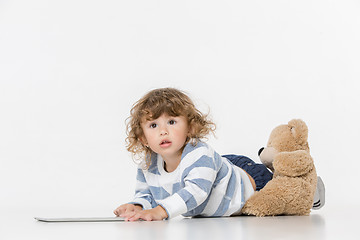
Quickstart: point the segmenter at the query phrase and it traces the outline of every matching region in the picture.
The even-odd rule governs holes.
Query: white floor
[[[15,239],[104,239],[110,240],[115,239],[155,239],[159,240],[164,239],[224,239],[228,240],[233,239],[306,239],[359,239],[358,228],[360,206],[325,206],[322,210],[312,212],[310,216],[299,217],[291,216],[268,217],[262,218],[251,217],[211,218],[205,218],[191,219],[179,217],[171,220],[158,222],[114,222],[92,223],[49,223],[39,222],[33,219],[34,216],[43,217],[84,217],[95,216],[99,217],[110,216],[108,210],[92,209],[75,209],[65,208],[61,209],[29,208],[1,208],[0,221],[0,240]]]

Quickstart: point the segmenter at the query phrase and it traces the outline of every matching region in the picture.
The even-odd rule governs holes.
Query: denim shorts
[[[263,188],[266,184],[266,183],[272,179],[273,175],[271,171],[267,169],[266,165],[256,163],[248,157],[240,155],[236,155],[230,154],[232,155],[223,155],[223,157],[227,158],[231,163],[241,168],[245,171],[254,179],[256,186],[256,191],[258,191]]]

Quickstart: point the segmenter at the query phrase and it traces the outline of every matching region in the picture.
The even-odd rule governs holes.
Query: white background
[[[268,0],[248,1],[223,0],[219,1],[148,1],[124,1],[112,0],[94,1],[76,0],[50,1],[0,0],[0,199],[2,207],[43,208],[53,211],[66,208],[106,209],[110,213],[118,205],[130,200],[134,190],[136,166],[125,148],[125,120],[133,103],[151,89],[162,87],[176,87],[188,93],[203,112],[208,112],[217,124],[216,138],[211,137],[209,143],[221,154],[234,153],[247,155],[258,162],[257,150],[265,145],[272,128],[293,118],[302,118],[309,126],[309,142],[318,173],[324,180],[327,192],[327,206],[356,204],[360,199],[357,189],[360,167],[358,154],[360,127],[360,96],[360,1],[306,1]]]

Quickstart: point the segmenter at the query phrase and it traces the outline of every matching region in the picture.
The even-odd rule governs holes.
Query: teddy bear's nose
[[[258,152],[258,156],[260,156],[260,155],[264,149],[264,147],[260,148]]]

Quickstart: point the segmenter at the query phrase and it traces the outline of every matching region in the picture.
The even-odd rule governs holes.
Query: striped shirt
[[[177,168],[172,172],[166,172],[164,168],[164,162],[160,155],[154,153],[151,158],[151,164],[149,168],[145,170],[139,167],[137,173],[137,181],[134,199],[131,203],[142,205],[144,209],[150,209],[160,205],[165,209],[170,219],[179,215],[188,216],[228,216],[236,214],[240,211],[245,202],[254,192],[249,178],[242,169],[234,165],[225,158],[216,153],[210,146],[203,142],[200,142],[195,146],[189,143],[185,147],[181,157],[181,161]]]

